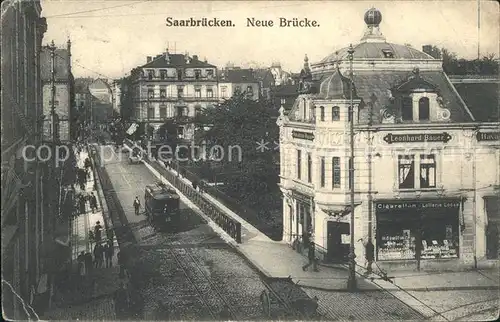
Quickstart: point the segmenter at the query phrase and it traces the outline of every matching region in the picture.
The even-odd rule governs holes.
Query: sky
[[[471,59],[477,57],[478,39],[478,0],[370,1],[213,1],[131,0],[125,1],[103,0],[42,0],[42,15],[47,19],[48,29],[44,36],[44,45],[54,41],[57,46],[64,47],[69,36],[72,43],[73,74],[77,77],[92,77],[119,78],[129,74],[131,69],[146,63],[146,56],[154,56],[163,52],[168,48],[170,52],[195,54],[218,67],[223,67],[229,62],[242,67],[265,67],[279,61],[284,70],[298,72],[303,67],[304,54],[308,55],[310,62],[315,62],[343,47],[358,43],[365,29],[364,14],[371,6],[379,9],[382,14],[381,31],[389,43],[408,44],[419,50],[427,43],[446,48],[461,57]],[[480,33],[479,37],[481,56],[491,53],[499,58],[499,8],[497,2],[483,0],[481,4]],[[168,16],[175,19],[208,18],[231,19],[236,27],[167,27],[165,21]],[[316,20],[320,26],[308,28],[278,27],[280,17]],[[275,27],[247,27],[247,18],[274,21]]]

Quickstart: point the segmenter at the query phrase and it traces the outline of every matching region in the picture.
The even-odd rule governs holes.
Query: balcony
[[[220,99],[216,96],[210,97],[197,97],[193,95],[187,96],[186,95],[180,96],[163,96],[165,97],[156,96],[152,97],[144,95],[137,101],[145,102],[149,101],[150,102],[177,102],[181,101],[188,102],[218,102],[219,100]]]
[[[213,76],[202,76],[198,77],[192,76],[184,76],[180,79],[176,76],[178,75],[173,76],[169,76],[162,78],[159,76],[155,76],[151,78],[147,75],[140,77],[140,80],[148,82],[182,82],[186,81],[191,82],[215,82],[217,81],[217,77]]]

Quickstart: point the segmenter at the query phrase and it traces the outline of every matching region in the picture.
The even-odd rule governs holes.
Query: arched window
[[[334,106],[333,108],[332,106],[332,121],[339,121],[340,119],[340,108],[338,106]]]
[[[419,99],[419,120],[429,120],[430,112],[429,102],[429,98],[425,97],[423,97]]]
[[[320,109],[320,119],[321,121],[325,121],[325,110],[323,106],[321,106]]]

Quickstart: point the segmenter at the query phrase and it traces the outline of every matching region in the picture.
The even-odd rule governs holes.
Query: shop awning
[[[483,198],[485,202],[485,207],[489,223],[490,222],[500,222],[500,196],[485,196]]]

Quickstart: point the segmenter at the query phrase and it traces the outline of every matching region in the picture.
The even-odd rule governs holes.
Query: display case
[[[415,259],[415,237],[410,235],[409,231],[405,230],[401,235],[391,236],[387,235],[381,236],[380,241],[381,241],[378,247],[378,260],[390,260],[411,259]]]

